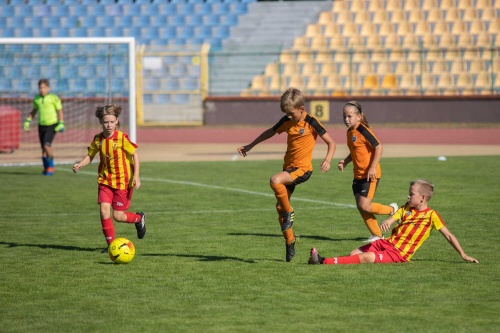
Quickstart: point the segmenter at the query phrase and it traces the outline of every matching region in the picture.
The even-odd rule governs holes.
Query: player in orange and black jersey
[[[276,208],[279,216],[279,221],[286,245],[286,261],[289,262],[295,254],[294,246],[297,240],[291,229],[295,218],[295,213],[290,204],[290,198],[294,190],[295,186],[308,180],[313,172],[312,159],[313,150],[318,134],[328,146],[327,153],[319,168],[323,172],[327,172],[330,168],[330,162],[334,154],[336,145],[321,123],[306,112],[304,94],[296,88],[290,88],[281,95],[280,107],[282,112],[287,114],[272,127],[262,133],[251,143],[237,149],[240,155],[244,157],[256,145],[272,137],[276,134],[287,133],[287,149],[284,159],[283,170],[270,178],[270,185],[274,192],[277,200]]]
[[[344,123],[348,127],[347,134],[347,143],[350,153],[347,157],[338,163],[339,170],[343,171],[346,165],[352,161],[354,177],[352,188],[356,201],[357,207],[366,225],[372,234],[367,240],[367,242],[372,242],[383,237],[376,218],[374,214],[382,214],[389,215],[393,213],[397,210],[398,206],[394,203],[387,206],[372,202],[377,187],[381,177],[381,169],[379,164],[382,154],[382,146],[372,130],[371,129],[359,103],[355,101],[350,101],[343,107]]]
[[[434,210],[428,207],[428,203],[433,194],[434,185],[426,180],[421,179],[410,182],[409,194],[405,205],[397,210],[394,214],[382,223],[381,227],[383,231],[388,231],[394,223],[398,221],[397,225],[393,228],[391,236],[386,239],[380,239],[352,251],[349,256],[343,256],[328,258],[324,258],[319,255],[316,248],[311,248],[309,264],[349,264],[372,263],[399,263],[408,262],[414,254],[427,239],[433,229],[439,231],[460,255],[462,259],[469,262],[478,263],[478,260],[467,255],[463,250],[459,242],[456,238],[448,229],[438,213]]]

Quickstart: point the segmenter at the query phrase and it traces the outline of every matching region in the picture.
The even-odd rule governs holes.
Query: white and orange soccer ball
[[[108,249],[108,253],[111,260],[116,264],[125,264],[131,262],[135,255],[135,247],[131,241],[125,238],[115,238],[111,243]]]

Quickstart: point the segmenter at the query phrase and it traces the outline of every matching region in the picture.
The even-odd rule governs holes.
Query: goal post
[[[37,127],[37,119],[33,120],[30,133],[22,131],[22,124],[32,108],[33,97],[38,93],[38,80],[42,78],[49,79],[51,92],[58,95],[62,102],[66,128],[64,133],[58,133],[53,144],[56,163],[73,163],[76,157],[82,157],[93,136],[101,130],[94,113],[97,106],[110,103],[122,105],[123,109],[120,119],[122,130],[127,133],[132,141],[137,142],[136,123],[136,48],[135,39],[131,37],[116,38],[106,37],[104,38],[0,38],[0,75],[2,79],[0,83],[0,139],[7,136],[16,137],[10,133],[18,130],[18,147],[11,150],[0,147],[3,152],[13,152],[10,154],[0,153],[0,165],[12,165],[26,163],[38,163],[40,159],[40,146]],[[17,129],[9,117],[13,112],[17,112],[18,124]]]

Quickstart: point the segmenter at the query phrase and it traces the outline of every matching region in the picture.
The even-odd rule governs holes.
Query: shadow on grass
[[[47,177],[45,178],[49,178],[51,177],[44,176],[41,171],[38,173],[29,172],[23,171],[2,171],[1,174],[4,175],[15,175],[19,176],[20,175],[25,177],[28,176],[38,177],[42,178]]]
[[[190,258],[194,258],[200,261],[212,262],[215,261],[235,261],[253,264],[259,261],[278,261],[280,260],[266,259],[245,259],[236,257],[228,256],[203,255],[179,254],[158,254],[153,253],[149,254],[141,254],[141,256],[162,257],[173,257]]]
[[[81,251],[92,252],[97,250],[102,251],[102,247],[100,248],[85,248],[73,246],[56,245],[50,244],[23,244],[19,243],[7,242],[0,241],[0,245],[7,245],[8,248],[19,247],[37,247],[43,249],[55,249],[60,250],[77,251]]]
[[[334,242],[343,241],[357,241],[361,242],[367,238],[332,238],[323,236],[313,235],[300,235],[298,236],[302,239],[311,239],[321,241],[336,241]],[[248,236],[269,237],[277,237],[282,238],[283,236],[282,235],[274,234],[252,233],[229,233],[226,235],[233,236]]]

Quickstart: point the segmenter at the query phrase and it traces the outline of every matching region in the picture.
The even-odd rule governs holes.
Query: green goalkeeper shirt
[[[58,118],[57,111],[62,109],[62,104],[58,96],[50,93],[45,96],[36,95],[33,101],[33,108],[38,110],[38,121],[39,125],[45,126],[49,126],[58,123]]]

